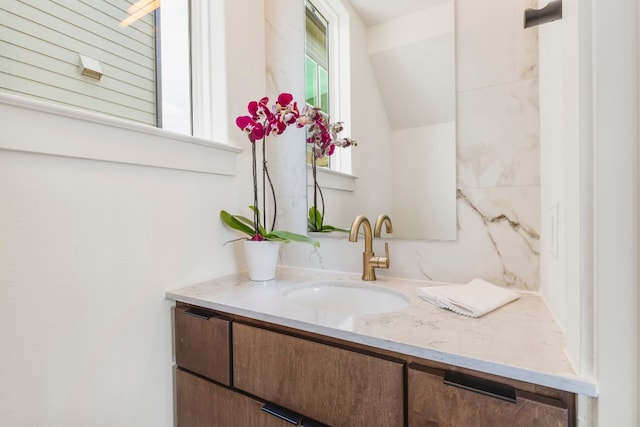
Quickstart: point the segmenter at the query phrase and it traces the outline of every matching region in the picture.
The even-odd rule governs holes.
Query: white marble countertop
[[[541,297],[535,293],[520,293],[520,298],[479,318],[471,318],[438,308],[418,297],[414,289],[434,283],[400,279],[378,278],[374,285],[389,287],[401,291],[411,299],[409,305],[401,311],[375,314],[355,315],[318,311],[287,301],[282,295],[288,288],[304,283],[326,280],[364,283],[359,275],[292,268],[279,267],[276,280],[264,282],[251,282],[245,274],[232,275],[166,292],[166,297],[170,299],[357,343],[523,381],[591,396],[597,396],[597,388],[594,380],[576,375],[565,353],[563,335]]]

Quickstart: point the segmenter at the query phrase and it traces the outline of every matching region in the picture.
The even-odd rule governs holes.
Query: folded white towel
[[[475,278],[465,285],[434,286],[428,287],[420,287],[416,289],[419,296],[429,302],[441,308],[448,309],[462,315],[473,317],[479,317],[518,298],[518,293],[492,284],[479,278]]]

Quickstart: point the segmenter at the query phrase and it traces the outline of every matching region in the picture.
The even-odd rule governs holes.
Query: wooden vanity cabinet
[[[176,364],[180,367],[228,386],[231,385],[231,366],[230,353],[231,321],[211,311],[193,307],[177,307],[175,311],[174,326]]]
[[[175,312],[176,389],[177,423],[178,427],[267,427],[276,426],[418,427],[503,427],[576,427],[575,394],[443,364],[255,320],[178,303]],[[289,422],[280,418],[290,415]]]
[[[526,427],[564,427],[575,425],[570,420],[570,411],[568,405],[560,399],[518,389],[509,384],[477,377],[464,373],[450,371],[412,364],[408,368],[408,427],[430,426],[447,427],[521,426]]]
[[[279,426],[284,422],[277,417],[288,412],[293,420],[283,425],[370,427],[400,427],[405,425],[404,396],[404,362],[362,353],[244,323],[242,319],[227,317],[213,311],[178,303],[175,312],[177,426]],[[275,407],[278,413],[274,415],[263,411],[265,404],[267,409]]]
[[[178,368],[176,372],[176,410],[177,426],[192,427],[292,427],[290,423],[265,412],[261,408],[265,403],[236,392],[231,389],[202,378]]]
[[[390,360],[243,324],[235,323],[233,327],[233,381],[236,388],[295,411],[332,426],[400,427],[404,425],[404,362],[396,360]]]

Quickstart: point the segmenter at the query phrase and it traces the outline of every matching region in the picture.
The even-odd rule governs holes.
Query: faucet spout
[[[389,233],[393,233],[393,229],[391,220],[389,216],[385,214],[382,214],[378,216],[374,229],[374,237],[380,238],[381,237],[381,233],[382,225],[384,224],[386,228],[386,232]]]
[[[358,215],[354,220],[352,224],[350,229],[349,240],[351,242],[357,242],[358,238],[358,234],[361,227],[361,225],[364,230],[365,242],[365,252],[373,252],[373,242],[372,231],[370,223],[368,219],[363,215]]]

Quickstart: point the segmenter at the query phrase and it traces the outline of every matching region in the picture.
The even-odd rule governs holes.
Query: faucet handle
[[[382,257],[375,256],[371,258],[371,263],[374,267],[379,268],[389,268],[390,264],[390,258],[388,242],[385,242],[385,255],[386,256]]]

